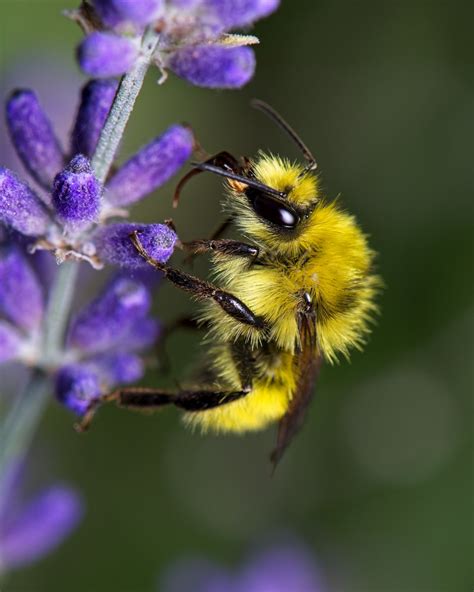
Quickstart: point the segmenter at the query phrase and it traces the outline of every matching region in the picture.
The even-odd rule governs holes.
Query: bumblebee
[[[193,255],[210,253],[215,283],[210,283],[150,258],[140,243],[139,233],[132,237],[135,247],[149,264],[166,275],[168,280],[203,304],[198,321],[207,329],[205,343],[207,348],[201,384],[173,392],[150,388],[127,388],[105,396],[103,400],[114,400],[121,406],[140,409],[153,409],[172,404],[185,411],[184,420],[190,426],[217,432],[242,432],[260,430],[274,422],[279,422],[277,441],[271,460],[276,464],[301,424],[315,389],[315,383],[323,360],[334,363],[339,353],[348,358],[350,348],[361,348],[370,329],[370,322],[377,309],[374,300],[381,281],[373,272],[374,254],[353,216],[343,211],[337,202],[325,199],[320,190],[314,157],[302,140],[274,109],[259,100],[252,104],[265,113],[288,134],[301,150],[306,162],[302,165],[261,151],[254,159],[236,158],[227,152],[221,152],[195,166],[179,183],[174,200],[176,206],[183,186],[192,176],[205,171],[224,177],[226,185],[223,206],[228,219],[244,240],[213,238],[182,243],[183,248]]]

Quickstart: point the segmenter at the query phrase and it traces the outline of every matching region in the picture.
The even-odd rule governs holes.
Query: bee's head
[[[278,157],[261,153],[255,162],[251,163],[245,175],[248,181],[228,179],[230,192],[226,208],[232,213],[236,223],[242,231],[260,240],[264,241],[276,235],[285,241],[290,241],[300,235],[318,200],[317,176],[305,170],[303,166],[289,162]]]
[[[226,206],[236,223],[244,233],[256,239],[272,243],[275,237],[283,242],[291,243],[301,235],[318,201],[318,182],[314,171],[317,166],[314,157],[296,133],[276,111],[262,101],[253,101],[253,106],[263,111],[287,133],[302,151],[306,162],[304,166],[270,154],[260,153],[254,161],[246,159],[238,160],[227,152],[222,152],[201,163],[195,163],[196,168],[183,178],[176,189],[174,201],[176,207],[183,184],[199,172],[207,171],[225,177],[230,190]]]

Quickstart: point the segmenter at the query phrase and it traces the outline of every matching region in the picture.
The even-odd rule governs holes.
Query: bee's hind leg
[[[195,412],[208,410],[237,400],[245,396],[250,392],[250,388],[239,391],[213,391],[202,389],[192,389],[173,392],[165,390],[141,387],[131,387],[117,390],[100,398],[92,403],[80,422],[75,426],[77,431],[82,432],[86,431],[90,425],[99,406],[105,403],[114,402],[120,407],[142,410],[154,410],[167,405],[173,405],[183,410]]]

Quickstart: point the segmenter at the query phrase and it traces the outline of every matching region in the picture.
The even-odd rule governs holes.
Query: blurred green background
[[[325,368],[306,424],[272,479],[268,459],[275,431],[242,437],[203,437],[186,432],[173,410],[151,417],[105,408],[90,432],[80,438],[72,429],[73,418],[53,401],[34,444],[41,485],[57,477],[75,483],[87,500],[87,516],[76,533],[55,553],[30,568],[11,574],[4,591],[156,591],[160,572],[183,555],[199,554],[230,566],[237,564],[252,546],[289,532],[309,545],[331,591],[449,592],[472,590],[472,341],[473,314],[471,288],[472,139],[474,135],[472,8],[471,2],[283,0],[280,11],[254,28],[260,40],[256,78],[241,92],[216,92],[194,88],[172,76],[162,88],[155,84],[159,73],[151,71],[132,118],[121,153],[122,159],[174,121],[190,122],[207,151],[253,155],[260,147],[293,157],[300,156],[280,131],[248,105],[252,96],[267,100],[286,116],[316,154],[325,192],[355,213],[379,254],[378,264],[387,286],[381,300],[382,314],[367,349],[338,366]],[[67,130],[82,79],[72,57],[81,32],[60,15],[65,0],[0,1],[0,82],[3,95],[14,85],[35,86],[51,114]],[[179,210],[171,211],[172,181],[136,209],[136,219],[159,221],[172,215],[183,238],[206,238],[222,218],[218,207],[221,184],[216,178],[198,179],[185,190]],[[182,332],[168,344],[173,366],[170,379],[150,375],[149,382],[174,383],[192,363],[200,341]],[[165,320],[191,310],[188,297],[163,284],[156,299],[156,312]],[[206,272],[205,261],[195,271]]]

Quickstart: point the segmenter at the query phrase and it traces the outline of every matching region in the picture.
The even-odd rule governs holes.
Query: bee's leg
[[[250,245],[239,241],[228,239],[205,239],[203,240],[196,240],[182,243],[183,248],[193,254],[200,254],[208,252],[213,252],[233,256],[255,259],[259,256],[259,249],[255,246]]]
[[[183,410],[193,412],[208,410],[237,400],[247,395],[251,389],[244,389],[240,391],[212,391],[200,389],[171,392],[166,390],[138,387],[131,387],[118,390],[103,396],[91,404],[79,424],[75,426],[77,431],[82,432],[86,431],[89,427],[99,406],[105,403],[114,402],[120,407],[142,410],[155,410],[168,405],[173,405]]]
[[[183,290],[189,292],[196,298],[200,300],[212,299],[228,314],[233,318],[243,324],[252,326],[257,329],[265,329],[264,319],[254,314],[241,300],[229,293],[211,284],[193,276],[159,262],[148,255],[139,241],[138,232],[132,233],[132,241],[140,255],[151,265],[164,273],[167,279]]]
[[[232,353],[232,357],[236,368],[239,375],[243,391],[244,390],[252,390],[253,379],[256,373],[256,359],[254,354],[248,344],[243,340],[238,340],[230,345]]]

